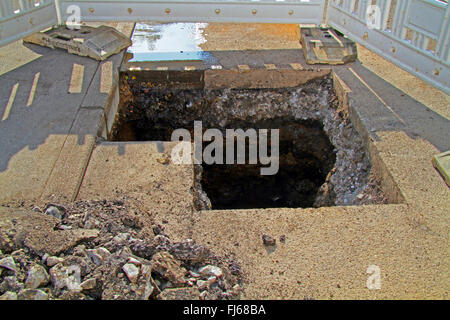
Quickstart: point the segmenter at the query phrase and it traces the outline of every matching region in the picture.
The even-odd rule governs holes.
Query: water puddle
[[[173,61],[207,61],[211,59],[211,54],[202,50],[200,46],[206,42],[203,32],[208,25],[207,23],[169,23],[161,24],[137,23],[132,37],[133,45],[128,49],[128,53],[132,53],[133,57],[129,62]]]

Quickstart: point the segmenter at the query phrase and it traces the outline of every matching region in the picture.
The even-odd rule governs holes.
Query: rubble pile
[[[172,241],[164,232],[164,226],[151,224],[141,221],[139,213],[129,207],[126,199],[113,201],[79,201],[66,206],[50,204],[42,208],[35,207],[31,210],[9,208],[0,210],[1,219],[0,228],[0,300],[44,300],[53,299],[76,300],[91,300],[104,299],[108,300],[189,299],[218,300],[239,298],[243,279],[238,263],[231,257],[216,257],[207,247],[200,245],[189,239],[179,242]]]

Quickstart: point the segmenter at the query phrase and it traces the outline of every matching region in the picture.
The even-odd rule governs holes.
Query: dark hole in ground
[[[333,148],[319,121],[293,121],[289,119],[274,119],[274,120],[258,122],[251,124],[238,124],[244,131],[250,128],[259,129],[279,129],[279,169],[276,175],[261,175],[261,168],[268,166],[263,164],[227,165],[214,164],[210,165],[202,164],[201,186],[209,198],[214,209],[248,209],[252,208],[305,207],[313,206],[316,194],[334,165],[335,159]],[[248,140],[246,154],[248,155]],[[315,143],[314,149],[310,146]]]
[[[121,80],[121,103],[119,115],[111,135],[112,141],[170,141],[173,130],[183,128],[189,130],[193,138],[193,121],[202,121],[203,131],[209,128],[219,129],[223,133],[225,145],[225,129],[280,129],[279,172],[275,175],[262,177],[260,169],[270,165],[225,165],[218,164],[195,166],[194,193],[194,204],[197,209],[234,209],[294,207],[314,207],[338,205],[350,205],[360,203],[364,197],[356,197],[366,190],[371,167],[361,139],[341,110],[333,90],[333,84],[330,77],[311,81],[301,87],[281,89],[226,89],[222,90],[182,89],[152,85],[150,81],[138,80],[125,74]],[[375,203],[370,196],[366,203]],[[207,146],[210,142],[203,142],[203,148]]]

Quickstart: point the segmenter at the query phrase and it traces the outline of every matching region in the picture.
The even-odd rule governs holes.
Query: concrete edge
[[[365,143],[365,148],[370,158],[375,175],[380,178],[383,190],[391,203],[405,203],[405,198],[394,179],[388,168],[381,157],[380,157],[373,138],[370,134],[370,132],[362,120],[357,109],[350,101],[349,96],[351,95],[352,91],[348,85],[343,81],[334,70],[332,74],[333,77],[335,92],[344,110],[348,112],[348,116],[356,131],[358,132]]]

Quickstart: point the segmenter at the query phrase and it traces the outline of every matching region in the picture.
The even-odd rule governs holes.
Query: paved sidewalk
[[[108,101],[116,77],[124,52],[118,54],[101,63],[92,59],[69,54],[62,50],[54,50],[29,44],[23,44],[19,41],[0,49],[0,62],[1,67],[0,82],[0,201],[7,201],[13,199],[37,199],[44,195],[48,196],[54,193],[62,194],[70,199],[74,198],[77,187],[81,182],[83,171],[87,164],[98,133],[105,135]],[[132,24],[119,26],[131,36]],[[101,81],[108,83],[101,86]]]

